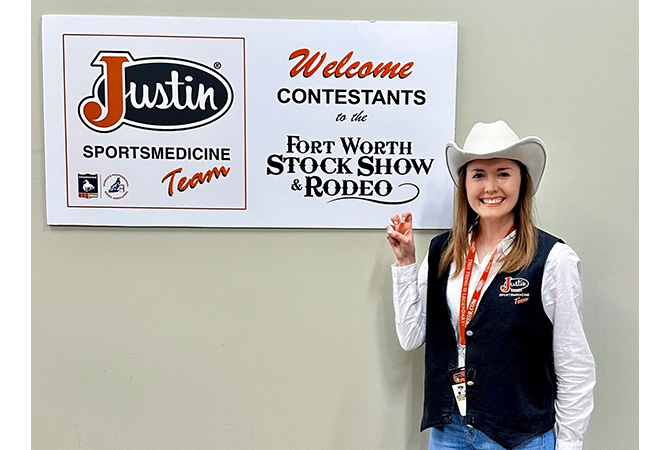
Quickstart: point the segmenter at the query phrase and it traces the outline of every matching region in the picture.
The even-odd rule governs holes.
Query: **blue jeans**
[[[456,413],[453,416],[453,422],[443,428],[432,428],[430,438],[428,450],[504,450],[504,448],[476,429],[467,426],[465,418]],[[513,448],[513,450],[554,450],[555,446],[555,440],[554,431],[550,430],[544,434]]]

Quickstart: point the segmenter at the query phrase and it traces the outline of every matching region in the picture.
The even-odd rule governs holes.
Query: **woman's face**
[[[521,170],[519,164],[514,160],[499,158],[473,160],[467,164],[465,178],[465,190],[470,207],[480,216],[480,220],[514,220],[514,208],[518,202],[521,184]]]

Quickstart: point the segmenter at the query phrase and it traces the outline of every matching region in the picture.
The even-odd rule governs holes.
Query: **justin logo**
[[[529,286],[529,282],[525,279],[519,278],[506,277],[504,284],[500,286],[500,291],[504,293],[513,292],[519,292]]]
[[[90,96],[81,101],[78,109],[79,117],[86,126],[97,132],[112,132],[124,124],[143,129],[169,131],[196,128],[210,123],[220,118],[231,108],[233,101],[233,88],[223,75],[208,67],[192,61],[163,57],[155,57],[134,59],[128,51],[100,51],[90,66],[99,67],[102,72],[95,82]]]

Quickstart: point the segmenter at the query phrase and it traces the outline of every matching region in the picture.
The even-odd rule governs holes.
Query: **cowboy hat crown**
[[[537,190],[546,165],[546,152],[544,144],[538,137],[530,136],[520,139],[516,133],[512,130],[506,122],[501,120],[491,123],[478,122],[472,128],[466,139],[462,149],[454,142],[449,142],[446,147],[445,153],[448,169],[454,182],[458,185],[458,174],[461,168],[470,161],[479,159],[505,158],[515,160],[523,164],[528,171],[533,183],[533,195]]]

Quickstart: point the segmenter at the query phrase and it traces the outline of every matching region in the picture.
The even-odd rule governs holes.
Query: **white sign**
[[[381,22],[97,16],[43,16],[43,40],[47,224],[151,226],[355,228],[382,228],[393,213],[413,210],[416,228],[444,228],[451,225],[453,188],[445,165],[444,146],[453,139],[455,119],[457,25],[452,22]]]

